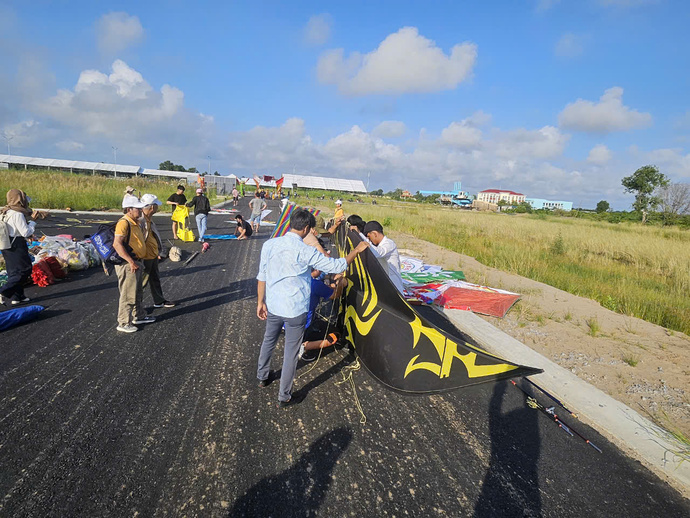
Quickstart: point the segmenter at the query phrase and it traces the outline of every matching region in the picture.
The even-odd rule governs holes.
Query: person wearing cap
[[[167,204],[172,206],[173,214],[176,209],[178,205],[182,205],[186,204],[187,200],[184,194],[185,188],[183,185],[178,185],[176,192],[169,196],[166,202]],[[173,239],[177,239],[177,234],[178,222],[173,219],[172,222]]]
[[[316,227],[312,228],[310,232],[304,237],[303,242],[309,246],[316,248],[320,252],[325,255],[330,255],[326,250],[319,239],[321,234],[318,228],[319,225],[318,221]],[[323,218],[319,218],[321,219],[321,225],[323,228]]]
[[[339,199],[335,201],[336,207],[334,217],[334,221],[336,222],[342,220],[344,217],[344,212],[342,208],[342,200]]]
[[[134,195],[135,189],[134,187],[127,185],[129,186],[126,186],[124,194],[127,195]]]
[[[118,322],[117,331],[131,333],[138,331],[136,325],[155,322],[155,318],[144,316],[141,309],[143,294],[142,282],[143,264],[142,260],[146,253],[145,239],[139,222],[144,204],[136,196],[125,195],[122,204],[124,216],[116,223],[113,248],[125,262],[115,266],[118,282],[119,293]]]
[[[24,286],[31,277],[32,271],[32,263],[26,239],[34,235],[36,222],[27,220],[34,217],[34,212],[29,207],[30,198],[22,191],[18,189],[10,189],[6,195],[7,206],[0,208],[0,219],[6,224],[10,243],[10,247],[2,251],[7,273],[7,281],[0,292],[0,303],[5,305],[8,301],[11,305],[17,305],[31,301],[24,293]]]
[[[143,260],[142,290],[149,285],[154,304],[153,308],[174,307],[175,303],[166,300],[163,294],[160,278],[159,263],[161,259],[160,255],[163,249],[163,243],[159,232],[152,218],[162,204],[158,198],[153,194],[144,194],[141,198],[141,202],[145,205],[142,209],[143,217],[140,221],[142,228],[146,250]],[[137,308],[141,317],[145,316],[143,313],[143,306]]]
[[[372,245],[371,250],[377,254],[384,263],[381,264],[387,266],[386,270],[390,279],[401,294],[404,290],[402,278],[400,272],[400,261],[397,246],[391,239],[384,235],[383,226],[377,221],[369,221],[364,227],[363,233]]]
[[[189,207],[194,207],[194,212],[199,234],[198,242],[204,242],[204,237],[207,226],[207,218],[211,208],[209,199],[203,194],[203,189],[199,188],[196,191],[196,196],[185,205]]]
[[[304,238],[316,224],[314,216],[305,209],[297,209],[292,212],[290,219],[291,229],[286,235],[268,240],[262,247],[257,283],[257,318],[266,321],[266,328],[258,359],[257,376],[260,387],[267,387],[271,382],[270,362],[283,325],[285,326],[285,339],[283,364],[278,398],[280,408],[299,402],[302,397],[293,397],[292,390],[298,357],[304,333],[309,308],[311,289],[311,271],[316,269],[329,273],[343,273],[356,256],[370,245],[363,241],[344,258],[328,258],[303,242]]]

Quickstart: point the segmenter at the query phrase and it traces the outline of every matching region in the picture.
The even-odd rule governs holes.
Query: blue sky
[[[118,148],[118,162],[153,167],[166,159],[205,171],[209,154],[214,172],[240,174],[293,172],[372,180],[369,188],[446,189],[459,179],[470,192],[500,187],[543,198],[567,200],[590,207],[603,198],[619,209],[629,208],[632,198],[624,193],[619,181],[642,165],[655,164],[675,182],[690,182],[690,65],[690,3],[670,0],[538,0],[479,2],[188,2],[180,0],[135,2],[30,1],[0,1],[0,136],[11,137],[12,154],[112,162],[114,146]]]

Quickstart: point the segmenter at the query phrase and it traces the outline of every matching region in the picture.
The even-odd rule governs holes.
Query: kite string
[[[366,415],[363,410],[361,403],[358,396],[354,379],[354,372],[358,371],[362,368],[358,357],[355,362],[343,368],[341,373],[343,380],[335,382],[335,385],[340,385],[344,383],[349,382],[352,389],[355,405],[360,414],[360,424],[365,425],[367,420]]]

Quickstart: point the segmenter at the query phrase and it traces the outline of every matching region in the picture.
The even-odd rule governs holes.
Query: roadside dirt
[[[391,232],[391,237],[395,240],[402,255],[411,255],[452,270],[463,270],[468,281],[520,293],[523,297],[508,313],[505,318],[482,317],[498,328],[642,414],[650,414],[667,429],[677,430],[690,438],[690,337],[642,320],[612,312],[594,301],[570,294],[542,283],[485,266],[471,257],[454,252],[403,233]]]

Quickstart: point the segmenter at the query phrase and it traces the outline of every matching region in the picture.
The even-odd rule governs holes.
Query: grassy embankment
[[[20,188],[32,198],[31,206],[35,208],[56,209],[64,209],[68,207],[74,210],[120,210],[125,186],[130,185],[142,194],[147,193],[155,194],[163,203],[160,211],[170,211],[170,206],[165,204],[165,200],[174,192],[178,182],[149,179],[141,177],[131,178],[110,178],[63,172],[39,170],[0,170],[0,204],[4,204],[5,193],[12,188]],[[209,197],[212,204],[223,201],[215,197],[215,190],[210,190]],[[187,185],[187,198],[194,195],[192,187]]]
[[[348,203],[344,205],[346,213],[357,213],[367,220],[376,219],[388,228],[407,233],[460,253],[474,257],[484,264],[523,276],[599,302],[605,307],[623,314],[631,315],[690,335],[690,231],[672,227],[655,227],[632,223],[612,224],[604,222],[540,215],[511,215],[460,211],[420,204],[413,206],[381,200],[377,206]],[[316,203],[332,212],[332,202]]]

